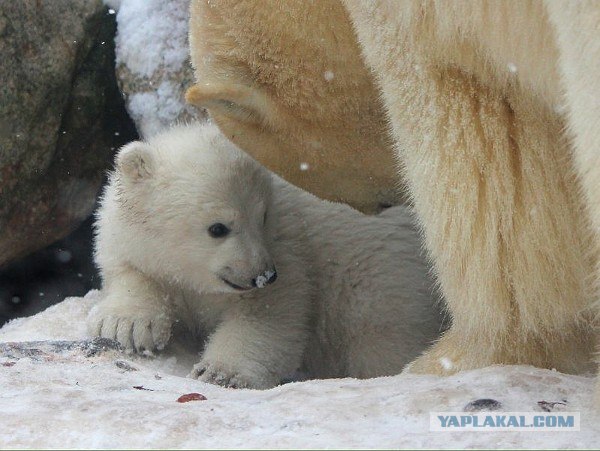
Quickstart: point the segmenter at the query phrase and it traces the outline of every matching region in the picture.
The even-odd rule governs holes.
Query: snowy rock
[[[0,357],[5,357],[18,360],[26,357],[38,361],[41,359],[54,358],[58,355],[83,354],[86,357],[91,357],[110,350],[121,350],[121,346],[117,341],[99,337],[75,341],[61,340],[36,341],[28,342],[16,342],[0,343]]]
[[[55,0],[46,2],[0,2],[0,135],[0,266],[65,236],[90,214],[104,174],[112,159],[112,150],[135,136],[135,131],[127,116],[114,76],[114,47],[115,21],[100,0]]]
[[[187,122],[204,117],[197,109],[185,104],[184,98],[185,90],[193,84],[194,77],[190,62],[187,36],[189,0],[122,0],[118,2],[111,1],[107,3],[118,7],[117,18],[118,28],[116,42],[116,69],[120,87],[125,97],[127,109],[142,136],[146,138],[177,122]]]
[[[84,298],[70,298],[32,317],[13,320],[0,330],[0,342],[28,341],[0,345],[0,397],[4,400],[0,414],[0,447],[5,448],[384,448],[573,448],[593,448],[600,438],[600,416],[593,411],[593,378],[569,375],[523,366],[499,366],[461,373],[448,377],[404,375],[366,380],[343,379],[317,380],[287,384],[265,391],[226,389],[182,377],[197,356],[193,348],[187,350],[175,343],[153,359],[124,354],[110,344],[95,343],[85,335],[85,317],[98,298],[98,292],[91,292]],[[433,432],[429,430],[429,412],[459,412],[472,400],[492,400],[502,403],[503,411],[545,412],[549,409],[581,412],[581,432]],[[2,349],[39,350],[8,355]],[[38,340],[52,340],[45,344]]]

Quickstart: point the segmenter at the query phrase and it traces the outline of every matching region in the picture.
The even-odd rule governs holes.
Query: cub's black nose
[[[263,273],[252,280],[252,285],[257,288],[262,288],[268,285],[274,283],[277,278],[277,272],[274,268],[273,270],[268,270]]]

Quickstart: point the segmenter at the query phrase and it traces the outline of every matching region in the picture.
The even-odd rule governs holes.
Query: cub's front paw
[[[195,365],[188,377],[200,380],[200,381],[231,388],[267,389],[276,386],[278,381],[270,377],[266,377],[261,375],[253,375],[250,371],[236,370],[226,367],[226,365],[202,361]]]
[[[141,316],[137,317],[132,314],[125,314],[116,312],[106,311],[100,305],[92,310],[88,318],[88,330],[90,335],[117,340],[126,350],[132,350],[141,353],[150,353],[156,350],[162,350],[167,344],[171,335],[171,321],[166,314],[160,314],[152,317],[148,316]]]

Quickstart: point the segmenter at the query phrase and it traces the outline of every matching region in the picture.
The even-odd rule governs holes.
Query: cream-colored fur
[[[559,69],[567,108],[566,112],[570,135],[573,140],[575,163],[594,233],[591,238],[590,245],[600,249],[600,4],[596,1],[591,0],[563,3],[546,0],[550,22],[555,26],[557,46],[560,54]],[[600,283],[600,261],[596,261],[596,272],[589,282],[597,290]],[[596,290],[595,297],[595,311],[597,318],[600,313],[600,299]],[[596,399],[600,406],[600,376],[597,380]],[[598,337],[598,323],[596,323],[596,336]]]
[[[412,371],[446,373],[496,363],[527,363],[577,372],[589,369],[595,334],[593,301],[597,299],[600,208],[600,7],[598,1],[429,1],[343,0],[357,33],[365,57],[382,95],[403,177],[408,184],[445,299],[453,319],[453,328],[426,354],[414,363]],[[308,28],[299,11],[298,1],[288,0],[278,9],[260,2],[244,2],[245,9],[236,11],[235,20],[215,26],[200,17],[234,10],[227,2],[192,0],[190,38],[199,83],[214,80],[206,67],[217,70],[217,80],[242,77],[248,98],[265,100],[251,103],[263,118],[279,117],[282,106],[293,108],[292,114],[305,114],[304,104],[314,104],[315,110],[329,111],[331,98],[310,85],[318,78],[303,66],[315,54],[305,50],[321,37],[313,31],[336,23],[345,28],[347,19],[332,2],[318,2],[323,8]],[[256,127],[255,144],[240,142],[244,150],[291,181],[321,196],[341,200],[363,208],[376,198],[355,173],[352,147],[340,140],[339,147],[326,145],[324,159],[335,155],[336,172],[323,183],[290,175],[288,165],[296,169],[298,156],[306,152],[299,139],[286,146],[263,145],[261,138],[268,128]],[[338,47],[326,37],[316,73],[328,65],[327,57],[337,62],[339,71],[356,63],[347,55],[349,32]],[[235,64],[210,63],[214,45],[202,46],[201,39],[218,44],[225,42],[223,50],[236,55]],[[385,160],[387,153],[371,135],[364,137],[376,143],[367,158],[359,160],[368,175],[373,171],[372,160]],[[245,124],[217,122],[227,133],[246,132]],[[341,98],[373,98],[362,90],[339,90]],[[299,130],[310,130],[312,142],[316,133],[327,133],[280,115]],[[375,107],[357,121],[370,121],[369,113],[380,117],[379,104],[371,104]],[[349,124],[343,116],[329,115],[332,123]],[[315,8],[315,4],[302,2],[300,8]],[[379,136],[381,128],[371,128]]]
[[[365,212],[378,211],[383,204],[395,205],[403,202],[391,142],[386,131],[386,122],[382,105],[370,74],[363,61],[348,17],[341,3],[335,0],[191,0],[190,40],[191,57],[198,83],[187,92],[188,102],[207,108],[214,120],[228,137],[264,165],[289,181],[323,198],[347,203]]]
[[[148,141],[129,144],[118,153],[116,168],[105,191],[97,220],[96,260],[103,276],[103,299],[89,315],[89,333],[119,340],[125,347],[140,352],[165,348],[175,321],[183,321],[194,333],[208,338],[202,356],[191,375],[202,380],[228,386],[264,388],[276,385],[282,377],[303,365],[313,377],[370,377],[397,373],[432,341],[439,332],[439,317],[432,305],[432,289],[420,251],[419,241],[405,207],[394,207],[375,217],[364,216],[347,206],[322,201],[271,175],[222,136],[215,125],[177,127]],[[212,238],[207,231],[214,223],[222,223],[231,230],[225,237]],[[252,283],[258,278],[276,270],[278,280],[269,284]]]
[[[591,305],[596,296],[594,283],[600,223],[600,2],[484,1],[426,1],[344,0],[356,29],[367,62],[375,74],[388,113],[397,150],[452,319],[452,328],[410,368],[417,372],[445,373],[497,363],[527,363],[575,373],[590,367],[594,338]],[[567,126],[573,135],[574,147],[564,132]]]

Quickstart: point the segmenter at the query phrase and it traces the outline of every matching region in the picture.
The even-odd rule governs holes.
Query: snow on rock
[[[204,114],[193,107],[186,105],[184,98],[185,90],[193,83],[194,77],[189,58],[189,50],[187,38],[189,0],[104,0],[107,4],[117,10],[116,67],[120,87],[125,97],[128,111],[135,123],[141,136],[147,138],[175,123],[204,118]]]
[[[98,298],[98,292],[92,292],[83,298],[70,298],[32,317],[14,320],[0,329],[0,342],[28,342],[0,344],[0,447],[5,448],[317,448],[574,448],[596,447],[600,436],[600,416],[593,413],[592,402],[593,379],[523,366],[491,367],[447,377],[404,375],[366,380],[343,379],[319,380],[287,384],[267,391],[225,389],[182,377],[197,357],[193,351],[175,343],[153,359],[125,354],[111,345],[86,338],[85,317]],[[462,411],[469,402],[483,398],[498,400],[505,411],[541,411],[540,401],[553,402],[567,400],[568,410],[581,412],[581,432],[429,432],[429,412]],[[43,344],[35,340],[54,340]],[[75,343],[55,340],[75,340]]]

